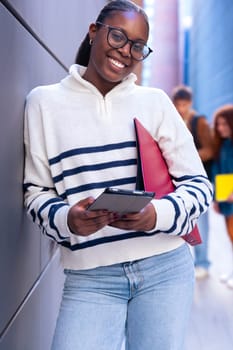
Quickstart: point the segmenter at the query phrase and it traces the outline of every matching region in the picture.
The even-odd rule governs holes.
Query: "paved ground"
[[[209,251],[209,256],[212,263],[210,269],[210,275],[207,279],[196,281],[195,293],[189,331],[187,335],[186,347],[185,350],[233,350],[233,289],[229,289],[226,285],[219,281],[219,276],[223,273],[233,271],[233,251],[232,246],[226,232],[225,223],[222,216],[215,213],[211,208],[210,213],[210,228]]]

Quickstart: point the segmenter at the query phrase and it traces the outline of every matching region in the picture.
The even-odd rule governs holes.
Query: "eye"
[[[134,51],[135,52],[140,52],[140,53],[144,52],[145,46],[143,43],[137,42],[133,44],[132,48]]]
[[[114,42],[119,43],[125,42],[126,39],[124,34],[121,31],[117,30],[111,30],[110,35],[111,33],[111,38]]]

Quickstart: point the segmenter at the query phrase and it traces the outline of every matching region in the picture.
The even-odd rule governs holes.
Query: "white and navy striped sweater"
[[[190,231],[196,222],[199,215],[207,209],[212,197],[212,189],[203,169],[202,164],[193,143],[192,137],[167,95],[158,89],[142,87],[135,84],[136,76],[132,74],[103,97],[93,85],[81,78],[86,68],[73,65],[70,70],[70,74],[58,84],[34,88],[28,96],[25,114],[25,178],[24,182],[26,207],[33,220],[39,225],[43,233],[58,242],[61,246],[64,269],[85,269],[144,258],[174,249],[184,243],[180,236]],[[152,232],[127,232],[108,226],[87,237],[72,234],[67,225],[67,216],[70,206],[90,195],[96,197],[105,187],[112,186],[128,189],[135,189],[137,159],[133,117],[138,118],[158,142],[165,158],[177,190],[162,199],[154,199],[153,203],[157,213],[157,224]]]

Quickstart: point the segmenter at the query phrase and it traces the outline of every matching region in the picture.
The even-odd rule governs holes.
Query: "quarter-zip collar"
[[[79,91],[79,93],[81,88],[84,91],[88,90],[89,91],[96,95],[103,97],[101,93],[99,91],[93,84],[82,78],[87,68],[82,66],[75,64],[70,67],[69,73],[71,74],[66,77],[67,78],[62,79],[61,84],[66,87],[75,91]],[[125,93],[127,89],[128,90],[133,88],[137,79],[136,75],[134,73],[130,73],[122,82],[117,85],[104,96],[106,97],[109,95],[117,93]]]

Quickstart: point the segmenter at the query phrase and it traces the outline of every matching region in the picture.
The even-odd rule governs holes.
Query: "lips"
[[[119,61],[115,59],[111,58],[109,58],[109,59],[113,66],[118,67],[116,68],[122,69],[126,67],[126,65]]]

